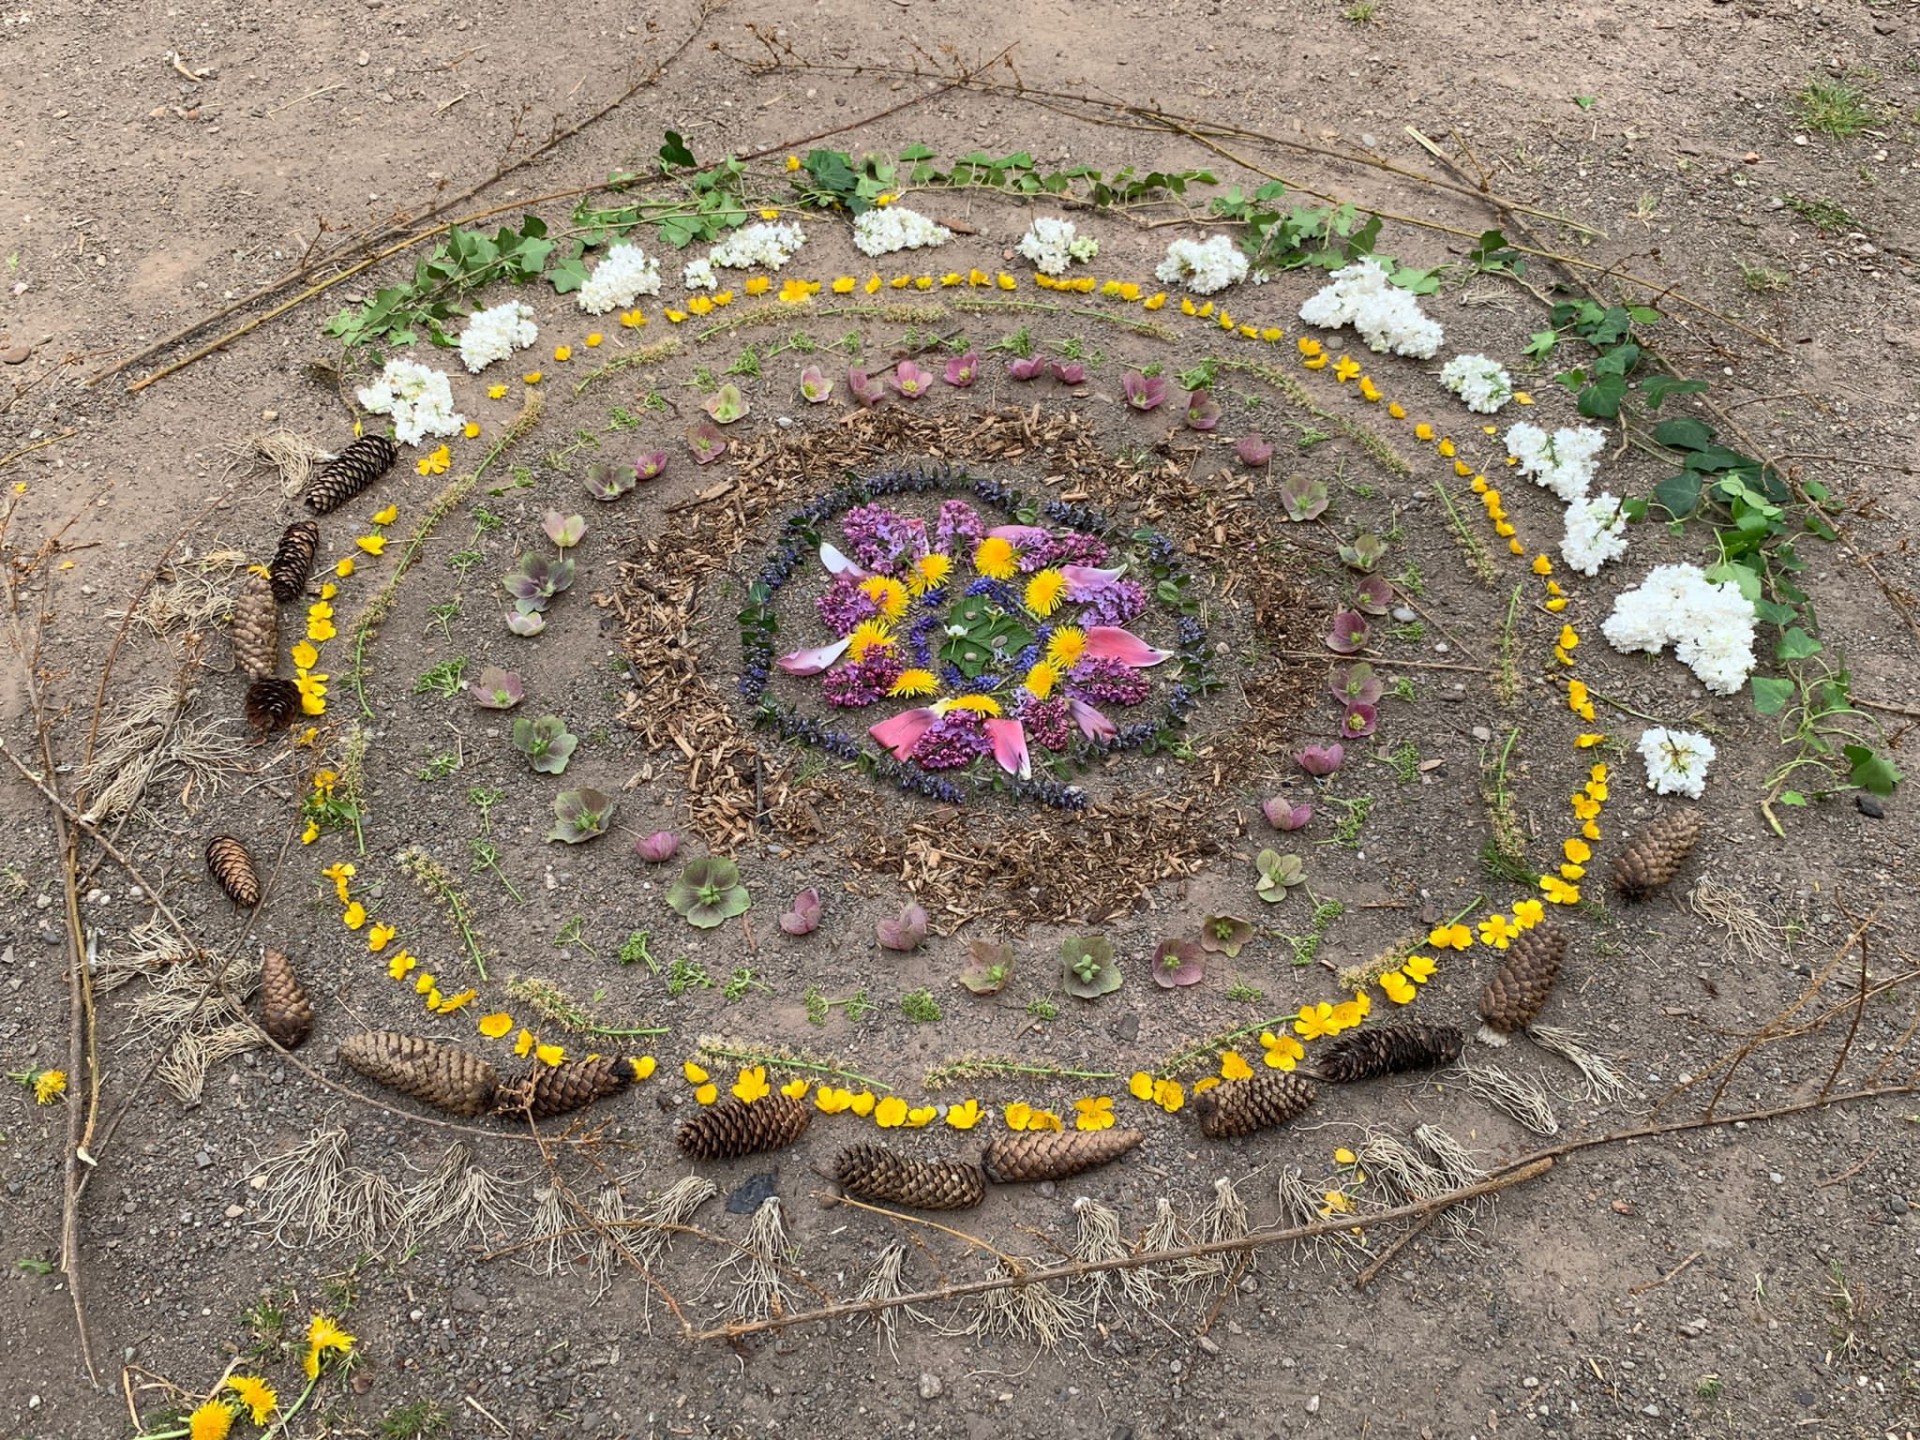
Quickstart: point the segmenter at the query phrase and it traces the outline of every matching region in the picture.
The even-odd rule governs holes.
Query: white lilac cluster
[[[1697,566],[1683,563],[1655,567],[1640,585],[1620,595],[1601,630],[1615,649],[1625,653],[1640,651],[1658,653],[1671,642],[1677,658],[1688,665],[1711,693],[1729,696],[1741,688],[1754,667],[1755,610],[1733,582],[1711,582]]]
[[[638,245],[622,242],[612,245],[578,292],[578,302],[582,310],[595,315],[631,306],[640,295],[657,295],[661,287],[658,263],[648,258]]]
[[[379,378],[356,391],[360,405],[371,413],[388,415],[393,419],[396,439],[402,444],[417,444],[426,436],[444,436],[456,433],[464,424],[464,417],[454,410],[449,378],[445,373],[403,358],[388,359]]]
[[[1660,794],[1683,794],[1695,799],[1702,798],[1708,766],[1716,757],[1716,749],[1708,737],[1695,732],[1654,727],[1642,733],[1637,749],[1645,761],[1649,788]]]
[[[705,258],[697,258],[686,263],[683,268],[682,281],[685,288],[690,291],[713,290],[718,289],[718,280],[711,262]]]
[[[1065,273],[1072,263],[1090,261],[1098,252],[1098,241],[1090,236],[1078,236],[1073,222],[1058,217],[1036,217],[1017,245],[1018,252],[1034,264],[1037,270],[1046,275],[1055,276]]]
[[[1607,440],[1604,432],[1591,426],[1563,427],[1549,434],[1544,428],[1522,421],[1509,428],[1505,438],[1508,454],[1517,460],[1520,473],[1553,492],[1563,503],[1570,504],[1585,498]]]
[[[1422,312],[1413,293],[1392,284],[1385,268],[1370,257],[1333,272],[1330,283],[1308,299],[1299,312],[1302,321],[1329,329],[1351,325],[1371,350],[1425,359],[1435,355],[1445,336],[1442,327]]]
[[[953,232],[914,210],[897,206],[868,209],[854,220],[854,244],[863,254],[875,258],[907,249],[939,246],[950,240]]]
[[[1230,236],[1216,234],[1203,241],[1177,239],[1170,243],[1166,256],[1155,272],[1156,278],[1164,283],[1181,285],[1195,294],[1212,294],[1247,278],[1249,267],[1246,257]]]
[[[749,225],[735,231],[710,249],[709,256],[712,265],[733,269],[750,269],[761,268],[777,271],[806,243],[804,231],[800,224],[760,223]]]
[[[1609,492],[1603,491],[1598,496],[1574,501],[1565,512],[1564,533],[1560,548],[1563,561],[1574,570],[1588,576],[1596,575],[1603,565],[1625,553],[1628,547],[1625,536],[1627,520],[1619,500]]]
[[[1496,360],[1482,354],[1462,354],[1456,356],[1442,368],[1440,375],[1443,385],[1461,399],[1470,411],[1482,414],[1496,414],[1513,396],[1511,374]]]
[[[495,361],[508,358],[514,350],[532,346],[538,337],[531,307],[520,301],[509,301],[473,313],[459,339],[460,355],[469,373],[478,373]]]

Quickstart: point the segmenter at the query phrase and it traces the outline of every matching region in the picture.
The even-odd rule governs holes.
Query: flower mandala
[[[1169,736],[1212,682],[1206,667],[1206,632],[1189,597],[1189,575],[1173,543],[1151,529],[1119,535],[1101,513],[1055,500],[1037,504],[997,481],[945,469],[893,471],[842,487],[789,518],[741,616],[746,667],[741,691],[780,732],[896,779],[902,788],[954,803],[965,799],[964,780],[1063,808],[1084,808],[1087,793],[1056,776],[1114,750],[1155,747]],[[807,612],[779,615],[779,594],[797,577],[818,589]],[[784,650],[775,638],[786,626],[802,626],[831,638],[806,648]],[[1171,649],[1152,644],[1142,629],[1174,641]],[[805,683],[789,702],[787,679]],[[768,693],[781,678],[781,698]]]

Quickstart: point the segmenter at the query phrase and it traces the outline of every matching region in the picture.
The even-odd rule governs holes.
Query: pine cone
[[[270,579],[257,573],[249,572],[234,605],[230,631],[230,640],[235,662],[252,679],[271,677],[279,673],[278,616]]]
[[[797,1142],[810,1123],[812,1113],[802,1102],[783,1095],[770,1095],[749,1104],[732,1096],[696,1114],[681,1126],[675,1138],[680,1149],[691,1159],[706,1161],[732,1159],[755,1152],[781,1148]]]
[[[1313,1084],[1293,1073],[1270,1070],[1241,1081],[1227,1081],[1203,1094],[1195,1101],[1202,1132],[1208,1139],[1240,1136],[1289,1122],[1312,1105],[1317,1093]]]
[[[337,455],[319,468],[310,481],[304,499],[306,507],[316,514],[326,514],[348,502],[385,473],[397,457],[397,446],[383,435],[367,435],[351,442]]]
[[[296,682],[283,678],[270,677],[253,680],[249,685],[244,701],[245,715],[249,723],[265,733],[273,733],[289,727],[301,712],[301,695]]]
[[[290,959],[282,952],[269,948],[264,955],[260,982],[262,1026],[276,1043],[289,1050],[297,1048],[309,1037],[314,1021],[314,1011],[308,995],[295,976]]]
[[[956,1160],[926,1160],[905,1156],[876,1143],[861,1143],[843,1149],[835,1159],[832,1177],[846,1192],[860,1200],[931,1210],[965,1209],[980,1205],[986,1196],[985,1177],[980,1166]]]
[[[993,1140],[983,1150],[982,1165],[988,1178],[997,1183],[1058,1181],[1111,1162],[1143,1143],[1143,1132],[1131,1129],[1110,1129],[1101,1131],[1044,1131],[1023,1133]]]
[[[1356,1031],[1335,1041],[1313,1067],[1319,1078],[1332,1083],[1350,1083],[1407,1071],[1440,1067],[1458,1059],[1464,1047],[1464,1036],[1456,1026],[1427,1021],[1410,1021],[1383,1027]]]
[[[606,1097],[618,1094],[634,1082],[632,1069],[625,1061],[610,1057],[597,1057],[554,1067],[539,1063],[520,1077],[501,1085],[497,1108],[501,1114],[528,1114],[534,1120],[547,1119],[580,1109]]]
[[[1484,1043],[1496,1046],[1506,1044],[1506,1036],[1529,1025],[1546,1003],[1569,946],[1566,932],[1548,921],[1520,934],[1512,941],[1505,960],[1484,993],[1479,1008],[1485,1022],[1477,1037]]]
[[[283,603],[296,599],[303,594],[312,569],[319,541],[318,527],[312,521],[298,521],[286,527],[269,566],[269,578],[274,599]]]
[[[1633,903],[1646,899],[1669,883],[1697,843],[1702,827],[1702,814],[1697,808],[1687,807],[1669,811],[1651,823],[1628,843],[1614,862],[1611,875],[1612,888],[1625,900]]]
[[[216,835],[209,840],[206,847],[206,861],[210,872],[233,902],[242,909],[251,909],[259,904],[261,896],[260,882],[253,860],[240,840],[229,835]]]
[[[491,1063],[460,1048],[393,1031],[375,1031],[352,1036],[338,1045],[339,1060],[364,1076],[426,1104],[463,1116],[480,1116],[491,1110],[499,1085],[499,1074]]]

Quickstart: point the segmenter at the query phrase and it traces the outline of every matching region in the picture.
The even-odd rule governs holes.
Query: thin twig
[[[1628,1293],[1634,1297],[1665,1285],[1671,1281],[1702,1257],[1705,1252],[1696,1250],[1684,1259],[1670,1271],[1654,1280],[1630,1288]]]

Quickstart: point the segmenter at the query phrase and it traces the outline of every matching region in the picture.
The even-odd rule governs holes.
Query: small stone
[[[943,1383],[937,1375],[923,1371],[918,1378],[918,1393],[921,1400],[928,1401],[936,1399],[943,1393]]]
[[[1708,1321],[1703,1317],[1696,1317],[1690,1320],[1679,1323],[1677,1328],[1682,1335],[1688,1338],[1696,1338],[1705,1333],[1708,1327]]]
[[[31,346],[19,345],[0,351],[0,364],[15,366],[23,364],[31,358],[33,352]]]
[[[194,1160],[197,1168],[205,1170],[213,1164],[210,1154],[204,1151],[200,1151],[195,1154]]]
[[[1393,619],[1402,623],[1412,622],[1416,617],[1416,613],[1411,608],[1404,605],[1397,605],[1390,612]]]
[[[1856,797],[1856,807],[1863,816],[1874,819],[1885,819],[1885,809],[1878,799],[1870,795],[1862,794]]]
[[[1523,1378],[1522,1384],[1525,1389],[1531,1390],[1538,1387],[1539,1381],[1537,1377],[1530,1375]]]
[[[1487,742],[1491,740],[1491,732],[1489,728],[1484,726],[1474,726],[1471,732],[1475,739],[1482,742]]]
[[[238,1204],[230,1204],[223,1212],[225,1218],[232,1219],[237,1219],[244,1215],[245,1211],[244,1207]]]
[[[1130,1043],[1137,1039],[1140,1021],[1137,1012],[1128,1011],[1115,1024],[1113,1033],[1118,1040]]]
[[[1887,1205],[1890,1212],[1896,1215],[1907,1215],[1910,1211],[1910,1204],[1903,1196],[1895,1195],[1889,1198]]]
[[[1308,1414],[1317,1414],[1320,1407],[1321,1399],[1319,1395],[1316,1394],[1309,1397],[1305,1405],[1305,1409]]]
[[[1221,1352],[1221,1346],[1209,1336],[1202,1334],[1197,1337],[1196,1343],[1203,1352],[1210,1356],[1218,1356]]]

